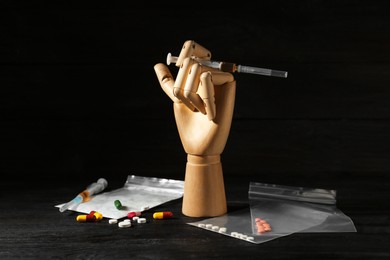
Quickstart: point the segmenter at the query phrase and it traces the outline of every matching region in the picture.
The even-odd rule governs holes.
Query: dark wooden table
[[[357,233],[297,233],[260,244],[255,244],[188,225],[187,223],[203,219],[186,217],[181,214],[181,199],[168,202],[144,212],[142,216],[147,218],[147,224],[136,224],[129,228],[121,229],[114,225],[110,225],[106,218],[97,223],[77,223],[75,217],[81,213],[70,211],[60,213],[54,205],[67,201],[76,191],[80,184],[72,182],[64,183],[44,182],[39,185],[21,181],[11,183],[1,182],[0,223],[0,259],[161,259],[324,259],[387,259],[390,255],[390,227],[388,200],[390,196],[388,180],[380,181],[381,177],[373,175],[372,178],[354,177],[345,177],[337,180],[338,194],[338,208],[352,219],[357,229]],[[225,177],[229,213],[248,208],[248,181],[252,180],[261,181],[271,177],[263,173],[263,177],[256,176]],[[166,220],[153,220],[152,215],[154,211],[173,211],[174,218]],[[313,177],[312,176],[297,176],[295,184],[301,183],[303,179]],[[123,182],[111,183],[111,188],[120,188]],[[331,175],[328,183],[334,183]]]

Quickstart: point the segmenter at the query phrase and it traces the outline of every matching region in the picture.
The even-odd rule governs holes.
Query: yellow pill
[[[94,216],[95,216],[97,220],[101,220],[103,217],[103,215],[102,214],[98,212],[94,212]]]
[[[156,212],[153,214],[153,218],[156,219],[165,219],[170,218],[174,215],[172,214],[174,213],[167,211],[163,212]]]
[[[86,222],[87,220],[87,215],[78,215],[76,218],[77,222]]]

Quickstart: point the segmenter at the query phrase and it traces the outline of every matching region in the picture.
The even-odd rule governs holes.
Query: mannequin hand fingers
[[[166,65],[161,63],[159,63],[154,66],[154,69],[160,84],[164,92],[170,97],[173,102],[180,102],[180,100],[174,96],[173,91],[173,87],[175,82],[173,78],[171,73]]]
[[[214,85],[212,80],[212,76],[211,72],[205,72],[201,74],[200,81],[199,94],[202,96],[206,113],[208,118],[210,121],[214,119],[216,114],[216,107],[215,100]]]
[[[176,66],[180,67],[184,61],[184,59],[189,58],[194,56],[205,60],[210,60],[211,56],[211,52],[207,49],[192,40],[187,40],[183,45],[182,49],[176,62]]]

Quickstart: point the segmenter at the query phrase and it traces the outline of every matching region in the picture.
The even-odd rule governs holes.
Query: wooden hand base
[[[183,214],[190,217],[211,217],[223,215],[227,212],[226,200],[222,167],[220,160],[220,155],[210,156],[204,156],[188,155],[187,160],[184,186],[184,190],[182,210]]]

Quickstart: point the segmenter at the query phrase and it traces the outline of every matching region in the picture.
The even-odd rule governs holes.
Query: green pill
[[[114,204],[117,209],[121,209],[122,207],[122,205],[120,201],[119,200],[115,200],[114,203]]]

